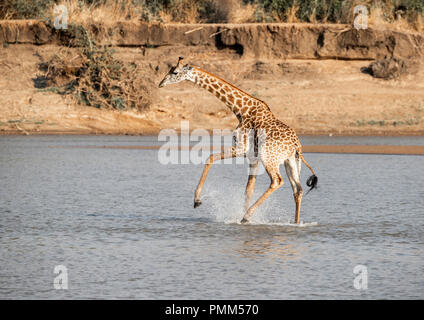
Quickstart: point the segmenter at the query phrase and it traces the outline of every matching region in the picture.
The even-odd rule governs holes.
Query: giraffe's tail
[[[307,194],[312,190],[316,188],[318,183],[318,178],[315,173],[311,166],[310,166],[304,158],[302,152],[297,151],[300,158],[310,170],[312,173],[312,175],[308,178],[306,183],[308,187],[310,187],[306,194]]]

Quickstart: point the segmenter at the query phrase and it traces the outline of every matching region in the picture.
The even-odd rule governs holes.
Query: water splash
[[[285,226],[296,227],[301,228],[306,227],[317,226],[318,224],[318,222],[305,222],[301,221],[299,224],[295,224],[295,223],[290,221],[284,222],[271,222],[273,221],[262,223],[258,223],[254,221],[253,221],[249,223],[253,225],[261,225],[266,224],[266,225]]]
[[[204,203],[207,204],[208,211],[215,221],[227,224],[241,224],[240,222],[243,217],[244,190],[232,187],[225,187],[217,188],[214,185],[210,185],[207,193],[204,197]],[[317,226],[318,222],[301,222],[297,224],[290,220],[292,213],[285,208],[281,208],[287,203],[281,203],[281,197],[271,197],[266,200],[255,212],[249,223],[251,225],[268,225],[302,227]],[[260,196],[260,192],[255,192],[255,193],[251,200],[255,200]]]
[[[224,190],[210,190],[205,198],[205,203],[208,202],[208,210],[217,222],[223,222],[227,224],[235,223],[239,223],[243,216],[243,193],[237,190]]]

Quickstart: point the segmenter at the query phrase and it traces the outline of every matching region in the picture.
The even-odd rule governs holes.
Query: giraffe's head
[[[179,57],[179,59],[177,65],[172,67],[169,72],[165,76],[159,85],[159,88],[163,87],[167,85],[177,83],[186,80],[191,80],[191,72],[193,68],[188,65],[183,65],[183,57]]]

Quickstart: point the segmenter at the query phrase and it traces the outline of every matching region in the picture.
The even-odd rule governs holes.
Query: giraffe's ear
[[[183,65],[183,62],[184,58],[180,56],[177,64],[177,67],[179,67]]]

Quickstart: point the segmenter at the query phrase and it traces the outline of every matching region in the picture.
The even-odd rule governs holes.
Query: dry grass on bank
[[[387,28],[391,29],[424,32],[424,3],[420,0],[314,0],[203,0],[159,0],[153,1],[143,0],[30,0],[5,0],[0,5],[0,19],[19,19],[38,18],[51,20],[58,14],[54,14],[54,6],[58,4],[67,6],[70,23],[81,24],[112,24],[118,21],[154,21],[166,23],[226,23],[283,22],[334,23],[341,23],[352,24],[355,18],[353,9],[357,5],[365,5],[369,12],[369,26],[376,28]]]
[[[140,20],[140,16],[136,7],[132,4],[131,0],[127,0],[113,1],[109,0],[99,6],[94,4],[81,6],[81,1],[74,0],[59,1],[59,5],[65,5],[67,8],[69,17],[68,20],[69,23],[84,25],[93,24],[113,24],[119,21],[136,21]],[[48,9],[47,16],[52,17],[57,16],[54,12],[54,6],[52,6]]]

